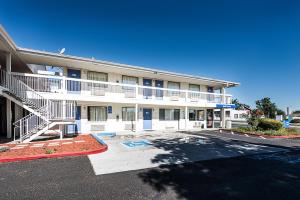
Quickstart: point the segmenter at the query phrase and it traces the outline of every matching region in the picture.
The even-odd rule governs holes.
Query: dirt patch
[[[4,144],[0,146],[8,146],[10,149],[4,152],[0,152],[0,159],[8,158],[21,157],[40,155],[62,154],[67,153],[74,153],[83,152],[96,151],[104,146],[97,141],[90,135],[80,135],[73,138],[61,140],[54,140],[34,142],[25,144]]]

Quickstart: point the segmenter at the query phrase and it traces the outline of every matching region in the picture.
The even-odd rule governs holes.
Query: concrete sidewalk
[[[260,145],[250,144],[245,142],[228,140],[225,138],[212,137],[208,135],[204,136],[194,136],[182,133],[163,133],[165,134],[145,135],[141,135],[136,138],[121,136],[104,140],[108,146],[108,151],[101,154],[90,155],[88,156],[96,175],[143,169],[155,167],[163,165],[178,164],[198,161],[232,157],[259,153],[263,153],[283,151],[284,149]],[[153,143],[153,146],[143,147],[139,147],[130,149],[121,144],[124,140],[138,140],[140,139],[146,139]]]

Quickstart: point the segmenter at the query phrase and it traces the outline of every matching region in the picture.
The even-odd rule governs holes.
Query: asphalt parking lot
[[[171,133],[153,134],[146,134],[135,137],[118,136],[116,137],[104,139],[108,146],[108,151],[101,154],[97,154],[88,156],[90,160],[96,175],[128,171],[156,167],[163,165],[178,164],[203,160],[208,160],[261,153],[266,153],[282,151],[285,149],[277,147],[272,147],[259,144],[253,144],[245,142],[232,140],[227,138],[207,135],[193,135],[184,133],[170,132]],[[133,148],[129,148],[123,145],[123,141],[146,141],[150,141],[151,145]]]
[[[227,149],[236,152],[242,146],[253,145],[264,146],[268,149],[273,149],[277,151],[258,151],[254,153],[241,153],[234,156],[227,156],[211,159],[206,159],[173,165],[160,165],[156,167],[101,175],[96,175],[88,157],[84,156],[55,159],[48,159],[0,164],[0,199],[116,199],[231,199],[276,199],[299,199],[300,193],[300,152],[294,142],[292,147],[285,147],[290,143],[285,140],[276,140],[278,146],[259,145],[255,138],[251,141],[242,141],[221,135],[220,141],[215,141],[215,137],[212,133],[208,140],[216,142],[214,146],[239,145]],[[165,153],[174,153],[182,152],[181,148],[197,144],[194,140],[191,144],[182,143],[173,150],[163,149]],[[180,154],[174,158],[194,159],[185,153]],[[210,151],[223,149],[212,146]],[[167,158],[162,153],[159,158]],[[252,140],[245,137],[240,140]],[[173,139],[169,137],[169,146]]]

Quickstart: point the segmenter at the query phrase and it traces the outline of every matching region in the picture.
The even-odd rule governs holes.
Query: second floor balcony
[[[153,87],[144,86],[119,83],[97,81],[82,79],[69,78],[62,76],[50,76],[34,74],[28,74],[12,73],[15,77],[23,82],[36,91],[50,96],[48,98],[58,98],[62,97],[67,100],[74,100],[78,99],[88,101],[92,99],[100,101],[108,102],[113,100],[119,102],[127,102],[169,104],[167,103],[178,104],[193,104],[198,105],[207,103],[212,104],[222,103],[227,104],[231,104],[232,96],[227,94],[213,93],[174,89]]]

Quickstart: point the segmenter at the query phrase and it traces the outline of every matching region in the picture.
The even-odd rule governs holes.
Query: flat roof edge
[[[49,56],[65,59],[69,59],[86,62],[101,64],[111,65],[117,67],[128,68],[132,69],[148,71],[149,72],[158,73],[166,75],[176,76],[186,78],[191,78],[200,80],[205,81],[217,83],[225,85],[227,87],[233,87],[238,86],[241,84],[240,83],[229,81],[204,77],[185,74],[157,69],[148,67],[143,67],[124,64],[106,61],[87,58],[76,56],[61,54],[51,52],[36,50],[26,48],[18,47],[17,46],[17,51],[23,53],[40,55]]]
[[[17,46],[14,42],[10,36],[6,31],[2,25],[0,23],[0,33],[4,38],[4,39],[13,50],[16,50],[17,48]]]

